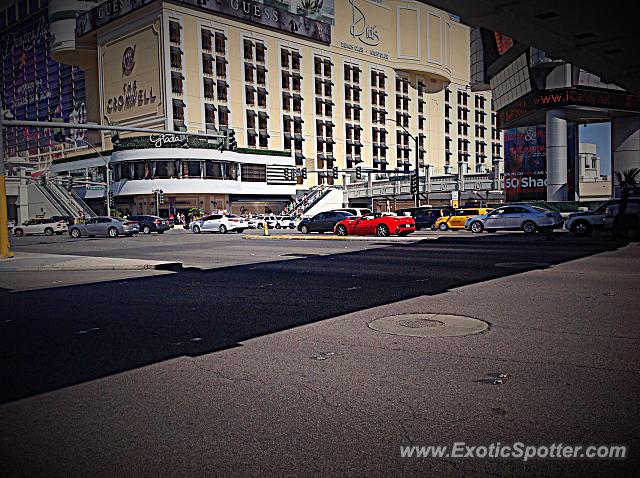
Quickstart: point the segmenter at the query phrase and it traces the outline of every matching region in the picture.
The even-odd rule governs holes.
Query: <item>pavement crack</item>
[[[200,364],[193,360],[188,361],[197,368],[203,371],[214,375],[219,379],[233,382],[237,383],[239,382],[258,383],[266,387],[267,383],[261,379],[256,377],[246,377],[248,376],[237,377],[224,374],[216,370],[210,369]]]
[[[325,394],[305,384],[301,384],[302,386],[311,392],[319,398],[321,402],[322,402],[330,407],[335,409],[339,409],[341,408],[345,410],[349,410],[348,407],[345,407],[339,404],[331,403],[333,402],[329,401]]]

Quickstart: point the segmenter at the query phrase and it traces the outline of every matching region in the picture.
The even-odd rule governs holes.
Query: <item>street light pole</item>
[[[414,203],[417,208],[419,205],[419,155],[418,144],[418,136],[414,137],[401,123],[392,118],[387,118],[387,120],[396,123],[396,125],[401,127],[406,134],[415,142],[415,165],[414,169],[415,181],[416,186],[414,196]]]

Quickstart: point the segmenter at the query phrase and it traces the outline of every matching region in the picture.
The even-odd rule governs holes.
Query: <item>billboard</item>
[[[164,114],[163,92],[161,86],[162,67],[160,48],[159,24],[155,23],[100,46],[102,85],[102,117],[110,123],[116,123],[143,119],[162,118]]]
[[[0,95],[2,99],[2,108],[8,110],[18,120],[30,120],[47,121],[57,118],[72,122],[86,123],[85,82],[83,71],[76,67],[61,64],[51,59],[49,47],[50,39],[48,12],[46,8],[0,33]],[[46,129],[22,128],[6,128],[5,135],[7,154],[13,156],[26,152],[31,156],[51,147],[62,147],[53,140],[53,131]],[[85,137],[86,130],[75,130],[71,132],[72,140]]]
[[[531,126],[505,130],[504,136],[505,152],[504,181],[505,197],[508,202],[530,200],[545,200],[547,183],[546,168],[546,128],[542,126]]]

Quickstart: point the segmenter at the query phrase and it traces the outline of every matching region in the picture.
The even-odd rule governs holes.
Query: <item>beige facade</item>
[[[342,170],[336,183],[353,180],[355,167],[378,171],[391,170],[410,171],[415,165],[416,143],[405,131],[418,140],[419,167],[432,166],[431,174],[455,173],[463,163],[467,173],[490,171],[495,157],[500,158],[500,136],[492,122],[490,93],[469,91],[469,28],[452,19],[448,13],[417,2],[385,0],[336,1],[330,44],[262,26],[259,22],[238,20],[178,4],[157,1],[101,27],[95,33],[99,61],[100,121],[208,133],[231,127],[235,131],[239,147],[292,151],[298,167],[306,167],[309,173],[301,188],[324,183],[333,184],[332,168]],[[242,8],[243,1],[229,0],[230,4]],[[129,105],[126,91],[131,86]],[[104,147],[111,147],[107,136]]]

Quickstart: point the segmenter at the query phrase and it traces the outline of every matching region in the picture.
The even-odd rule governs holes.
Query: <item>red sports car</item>
[[[337,223],[333,230],[338,236],[357,235],[374,235],[384,237],[391,235],[405,236],[415,231],[415,221],[413,217],[403,216],[384,216],[380,214],[375,214],[358,217],[349,217]]]

